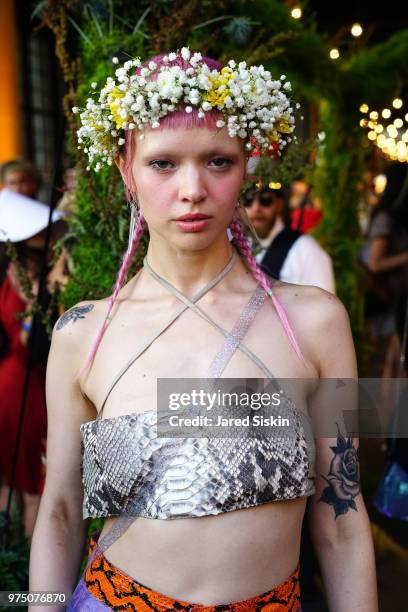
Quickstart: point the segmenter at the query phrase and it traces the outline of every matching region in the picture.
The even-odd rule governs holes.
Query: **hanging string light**
[[[295,6],[291,11],[291,15],[293,19],[301,19],[302,15],[302,10],[299,6]]]
[[[351,26],[351,30],[350,31],[353,37],[357,37],[356,38],[361,36],[363,32],[363,29],[360,23],[355,23]]]
[[[364,103],[360,107],[360,112],[365,116],[360,121],[360,126],[368,130],[367,135],[368,140],[377,146],[386,158],[395,161],[404,162],[408,162],[408,113],[405,113],[403,118],[400,116],[392,119],[392,111],[388,108],[384,108],[380,111],[374,110],[370,110],[368,104]],[[397,111],[403,107],[404,103],[401,98],[395,98],[392,102],[392,107]],[[386,120],[383,124],[381,120]]]

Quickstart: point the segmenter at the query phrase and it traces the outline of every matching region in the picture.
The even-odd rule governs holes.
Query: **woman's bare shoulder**
[[[295,316],[306,316],[311,317],[316,323],[347,316],[347,312],[341,300],[334,294],[319,287],[310,285],[301,285],[280,281],[276,281],[274,287],[275,293],[279,298],[284,306]]]
[[[89,350],[103,321],[106,316],[108,305],[108,299],[95,300],[83,301],[76,304],[63,313],[57,321],[54,327],[52,339],[52,344],[62,350],[68,350],[80,358]]]
[[[83,331],[87,327],[95,325],[97,321],[101,322],[101,317],[103,312],[106,312],[107,303],[107,299],[100,300],[91,300],[79,302],[64,312],[56,322],[54,330],[56,331],[60,331],[64,329],[66,333],[72,334],[79,330]]]
[[[316,369],[320,371],[322,361],[327,360],[327,353],[332,351],[332,347],[337,345],[340,337],[351,347],[352,341],[349,316],[347,310],[341,300],[333,294],[316,286],[297,285],[279,282],[275,287],[275,293],[279,298],[287,313],[290,322],[304,352]]]

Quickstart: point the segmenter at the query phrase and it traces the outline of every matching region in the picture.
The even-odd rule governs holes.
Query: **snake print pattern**
[[[228,438],[162,438],[157,436],[157,412],[153,410],[83,423],[81,427],[83,462],[82,473],[84,488],[83,518],[126,514],[148,518],[169,519],[206,516],[251,507],[278,500],[288,500],[314,494],[314,440],[306,436],[300,413],[289,402],[285,409],[291,412],[291,429],[284,437]]]

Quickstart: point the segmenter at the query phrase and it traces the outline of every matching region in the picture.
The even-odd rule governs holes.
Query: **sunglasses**
[[[247,208],[251,207],[256,198],[262,207],[270,207],[275,201],[276,196],[272,193],[260,193],[257,191],[250,192],[246,192],[243,197],[243,205]]]

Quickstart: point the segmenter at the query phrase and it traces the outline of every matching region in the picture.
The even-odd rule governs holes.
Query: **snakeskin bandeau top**
[[[103,407],[117,382],[137,358],[161,334],[161,329],[120,371],[110,387],[97,419],[81,424],[82,458],[82,476],[84,488],[83,516],[92,518],[126,514],[148,518],[171,519],[213,515],[281,500],[289,500],[311,495],[315,492],[314,477],[315,446],[309,417],[284,395],[282,407],[290,418],[291,428],[284,436],[268,436],[229,438],[202,437],[168,438],[159,436],[157,432],[158,412],[153,410],[101,419]],[[224,336],[224,342],[207,375],[218,379],[236,349],[245,352],[259,367],[267,379],[274,378],[261,361],[241,342],[252,320],[264,301],[266,293],[259,285],[232,331],[228,332],[217,326]],[[190,300],[170,285],[171,290],[184,302],[184,308],[174,316],[173,320],[189,307],[215,325],[195,303],[207,289],[208,285]],[[212,283],[217,282],[232,266],[231,262]],[[159,282],[168,284],[162,278],[158,277]],[[148,269],[156,278],[156,273]]]
[[[285,437],[235,438],[162,438],[157,436],[157,414],[156,410],[88,422],[81,426],[83,449],[84,517],[103,517],[125,513],[146,518],[166,519],[205,516],[254,506],[278,500],[288,500],[314,494],[314,443],[306,434],[307,428],[302,425],[303,415],[292,409],[294,427]]]

